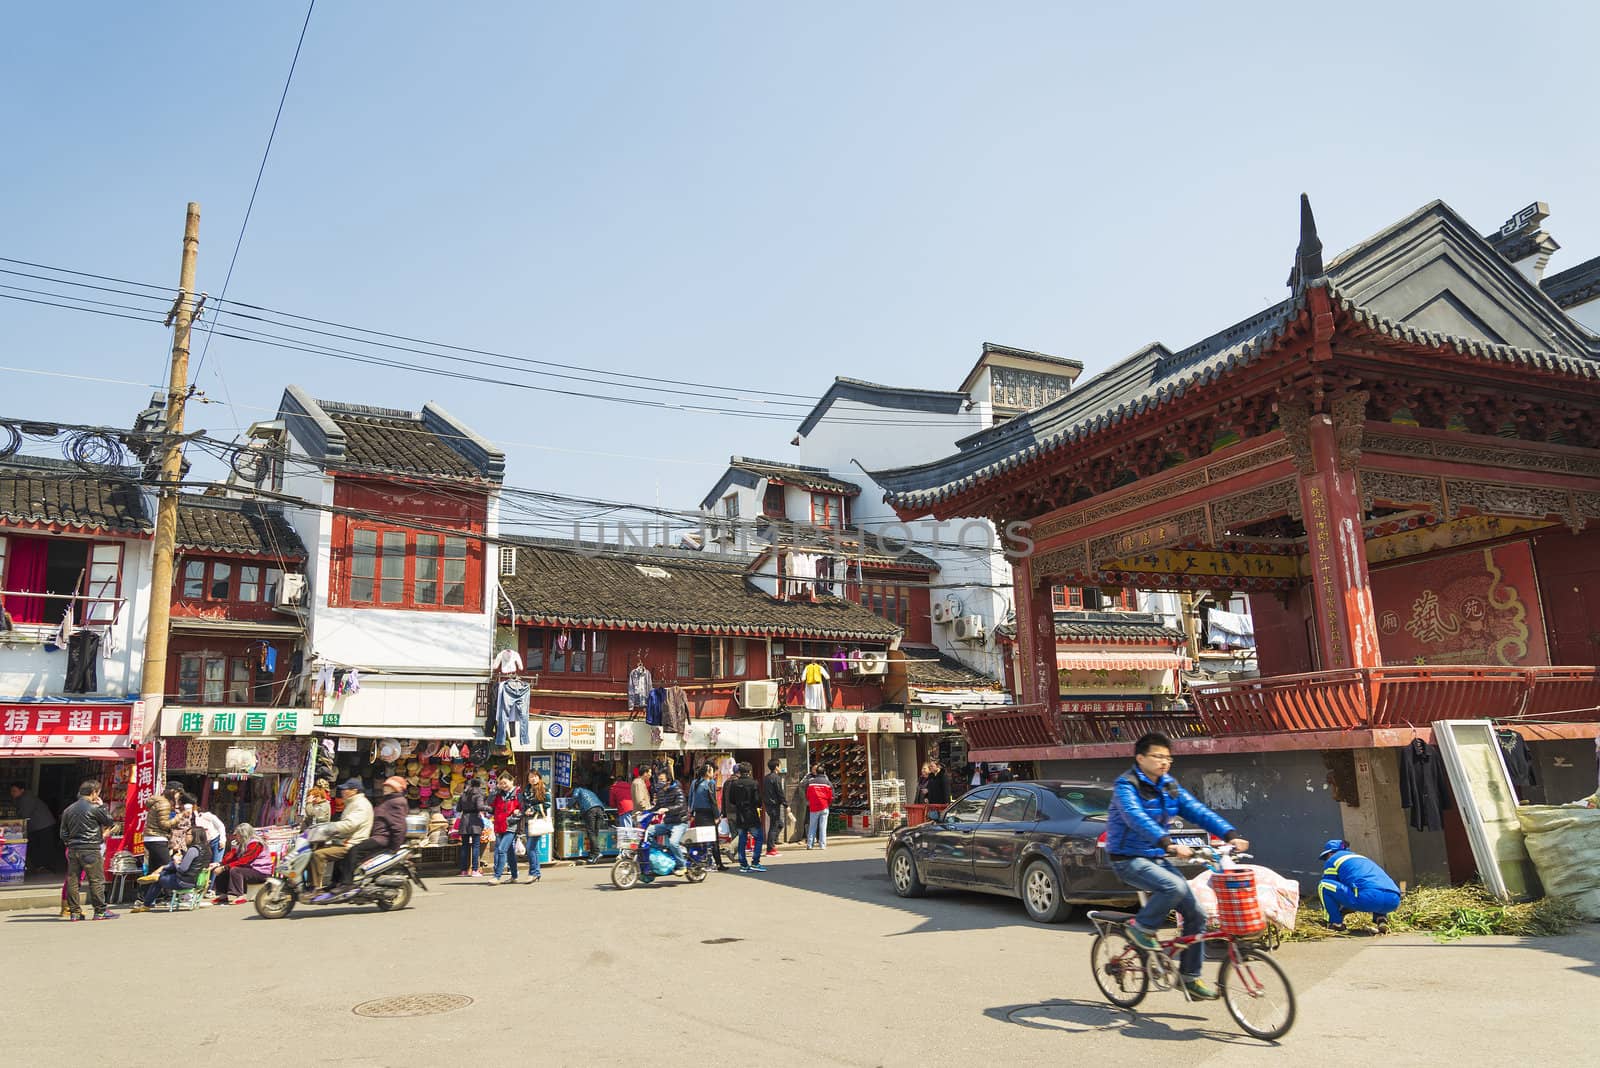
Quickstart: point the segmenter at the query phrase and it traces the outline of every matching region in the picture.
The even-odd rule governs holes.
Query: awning
[[[1164,671],[1190,668],[1190,662],[1187,657],[1170,650],[1129,651],[1105,651],[1083,652],[1058,650],[1056,656],[1057,667],[1061,670],[1115,670]]]
[[[110,760],[133,760],[137,751],[133,748],[50,747],[46,748],[0,748],[0,759],[53,758],[64,758]]]
[[[304,628],[301,624],[269,621],[255,621],[205,618],[201,617],[173,617],[170,626],[173,631],[227,634],[245,637],[258,635],[267,636],[298,637],[304,634]]]
[[[465,741],[482,740],[487,737],[481,729],[469,727],[414,726],[397,726],[390,727],[351,726],[347,727],[315,727],[313,733],[334,737],[349,737],[374,739],[389,738],[400,740],[434,740]]]

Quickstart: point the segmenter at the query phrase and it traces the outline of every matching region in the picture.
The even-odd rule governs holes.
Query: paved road
[[[1323,1061],[1331,1047],[1395,1064],[1575,1062],[1592,1043],[1587,1017],[1600,989],[1600,931],[1534,942],[1494,938],[1449,946],[1395,937],[1285,947],[1279,954],[1300,992],[1300,1021],[1279,1048],[1243,1037],[1219,1005],[1190,1005],[1174,994],[1152,995],[1138,1016],[1113,1011],[1101,1001],[1084,963],[1091,934],[1081,922],[1046,928],[1028,922],[1015,902],[951,893],[905,903],[891,894],[878,845],[840,845],[822,853],[786,852],[765,876],[715,875],[698,887],[674,881],[621,893],[610,889],[604,869],[551,869],[539,885],[492,886],[485,881],[442,879],[404,911],[306,909],[283,921],[261,921],[249,907],[123,917],[110,923],[63,923],[44,910],[0,914],[0,942],[7,968],[3,1062],[40,1065],[67,1056],[73,1064],[265,1063],[269,1057],[344,1065],[503,1063],[531,1058],[556,1065],[583,1065],[658,1050],[663,1064],[837,1065],[1038,1064],[1134,1057],[1142,1065],[1281,1062],[1286,1050]],[[368,1020],[351,1009],[373,998],[430,992],[468,994],[474,1002],[447,1015]]]

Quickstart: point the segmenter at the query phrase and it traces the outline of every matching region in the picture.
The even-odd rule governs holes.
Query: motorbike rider
[[[1142,735],[1135,745],[1135,766],[1117,778],[1106,822],[1106,847],[1115,873],[1125,883],[1148,894],[1147,903],[1125,928],[1130,939],[1144,950],[1160,949],[1156,933],[1174,908],[1181,914],[1185,936],[1204,932],[1208,918],[1196,900],[1188,882],[1167,857],[1190,858],[1192,849],[1169,838],[1169,828],[1174,818],[1181,815],[1244,852],[1249,843],[1225,820],[1192,796],[1170,773],[1173,759],[1170,740],[1159,732]],[[1198,941],[1183,951],[1179,971],[1190,996],[1212,1001],[1221,995],[1200,977],[1204,946]]]
[[[355,870],[370,857],[400,849],[406,839],[406,819],[409,809],[406,799],[407,779],[393,774],[382,782],[382,797],[373,809],[371,829],[367,838],[351,847],[347,854],[338,860],[335,866],[335,885],[333,889],[316,897],[312,903],[322,903],[346,892],[353,887]]]
[[[321,846],[314,850],[309,865],[313,888],[324,889],[328,867],[345,857],[353,847],[366,840],[371,835],[374,813],[373,804],[362,794],[362,784],[359,779],[351,778],[338,785],[338,792],[344,806],[339,820],[327,825],[329,837],[335,844]]]
[[[658,770],[653,794],[654,804],[650,811],[658,813],[662,816],[661,822],[652,828],[650,833],[655,834],[663,830],[668,834],[668,846],[674,857],[679,873],[689,865],[687,855],[682,845],[682,840],[687,828],[687,808],[681,786],[664,770]]]

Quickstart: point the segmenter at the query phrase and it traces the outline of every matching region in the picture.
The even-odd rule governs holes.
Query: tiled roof
[[[765,478],[776,480],[782,483],[820,492],[838,493],[851,496],[860,495],[861,487],[854,483],[834,477],[823,468],[804,465],[788,465],[773,461],[737,456],[730,458],[730,468],[751,472]]]
[[[224,498],[183,495],[179,500],[176,544],[183,549],[250,553],[285,559],[303,559],[306,554],[304,545],[278,509],[255,502]]]
[[[0,518],[114,532],[149,532],[153,527],[138,486],[138,472],[132,468],[119,468],[113,473],[93,474],[68,461],[46,458],[13,456],[0,463]]]
[[[1139,644],[1176,645],[1187,638],[1181,631],[1165,626],[1156,615],[1148,613],[1079,611],[1055,612],[1055,632],[1058,641],[1087,642],[1127,642]],[[1007,623],[994,628],[995,635],[1009,640],[1015,637],[1015,624]]]
[[[1568,308],[1581,304],[1600,296],[1600,256],[1543,279],[1540,285],[1542,290],[1561,307]]]
[[[1435,201],[1338,257],[1323,276],[1311,279],[1293,296],[1176,353],[1157,343],[1146,346],[1055,402],[957,442],[961,452],[926,464],[868,473],[886,492],[886,499],[905,512],[928,508],[972,490],[988,481],[1160,408],[1193,390],[1210,387],[1253,364],[1297,324],[1307,310],[1307,294],[1322,288],[1336,311],[1357,326],[1400,342],[1589,381],[1600,380],[1600,344],[1547,301],[1449,207]],[[1391,258],[1404,254],[1417,277],[1443,259],[1485,294],[1482,305],[1495,307],[1508,336],[1537,340],[1537,346],[1419,328],[1374,310],[1372,306],[1414,297],[1394,282]]]
[[[914,570],[939,571],[940,564],[899,541],[854,527],[825,529],[803,524],[790,524],[762,532],[782,547],[794,547],[810,550],[831,550],[847,557],[851,564],[858,561],[869,567],[901,567]]]
[[[434,403],[428,403],[418,412],[314,399],[299,386],[288,386],[280,403],[279,414],[289,432],[309,456],[325,462],[331,470],[352,469],[477,481],[501,481],[504,470],[504,454]]]
[[[885,641],[899,633],[899,628],[855,603],[827,598],[816,603],[776,601],[752,585],[747,576],[747,559],[692,551],[622,549],[578,544],[540,539],[517,539],[517,574],[500,579],[520,623],[646,630],[685,633],[714,633],[806,637],[860,641]]]
[[[908,683],[911,687],[922,689],[1000,689],[1000,684],[997,680],[962,663],[958,660],[931,646],[902,646],[908,659],[907,668]]]

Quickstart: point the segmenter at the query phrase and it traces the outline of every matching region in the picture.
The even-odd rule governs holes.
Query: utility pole
[[[141,689],[145,712],[145,735],[152,734],[164,701],[174,563],[179,481],[182,475],[182,436],[185,406],[188,395],[188,366],[191,328],[195,309],[195,280],[200,210],[198,203],[188,202],[181,261],[179,291],[174,308],[171,360],[157,517],[154,537],[151,597]]]

